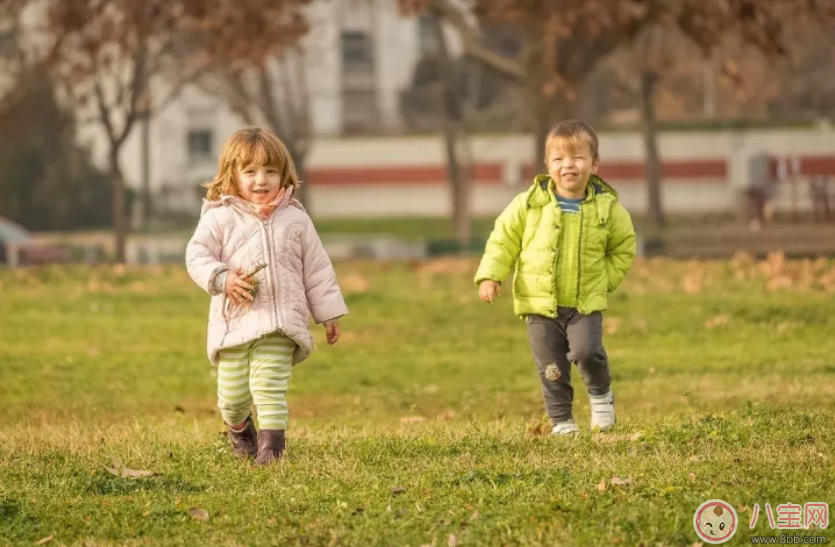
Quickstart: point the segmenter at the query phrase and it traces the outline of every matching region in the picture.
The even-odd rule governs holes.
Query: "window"
[[[371,40],[368,33],[359,31],[343,31],[341,39],[342,61],[345,66],[371,65],[373,61]]]
[[[204,161],[212,158],[213,152],[213,134],[211,130],[201,129],[197,129],[188,131],[188,156],[191,161]]]
[[[17,46],[16,39],[16,33],[12,30],[6,30],[0,29],[0,57],[7,56],[11,56],[14,52]]]
[[[430,16],[422,15],[418,19],[418,39],[420,51],[423,56],[432,57],[438,54],[439,47],[438,37],[436,33],[435,25]]]

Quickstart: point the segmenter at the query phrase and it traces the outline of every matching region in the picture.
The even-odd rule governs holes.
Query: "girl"
[[[218,405],[228,430],[233,452],[240,457],[256,456],[256,464],[267,464],[283,455],[288,417],[286,393],[293,366],[308,357],[315,346],[309,327],[309,311],[317,323],[325,325],[328,344],[335,344],[340,336],[339,318],[348,314],[333,268],[310,218],[300,203],[292,197],[299,184],[290,153],[274,133],[258,128],[246,128],[235,132],[224,145],[215,179],[208,184],[199,224],[186,249],[187,270],[194,282],[212,295],[209,317],[207,350],[210,361],[218,367]],[[253,401],[256,406],[260,431],[256,432],[250,411]]]

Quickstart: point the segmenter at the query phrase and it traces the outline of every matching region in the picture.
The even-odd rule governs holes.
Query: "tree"
[[[472,233],[470,202],[472,175],[471,177],[471,162],[468,151],[464,101],[457,91],[457,69],[461,65],[454,62],[444,29],[442,13],[435,4],[417,4],[407,0],[402,0],[401,7],[406,13],[426,15],[434,33],[436,46],[435,59],[440,86],[443,121],[444,147],[451,193],[452,215],[456,240],[460,248],[464,249],[470,244]]]
[[[602,60],[624,45],[638,43],[640,47],[663,51],[654,43],[672,28],[682,31],[707,54],[729,34],[771,57],[785,54],[786,48],[782,35],[783,23],[804,15],[831,12],[835,7],[824,0],[777,0],[766,2],[746,0],[612,0],[605,2],[590,0],[471,0],[467,3],[450,0],[408,0],[414,4],[430,4],[459,32],[466,53],[514,82],[524,92],[535,136],[535,165],[542,165],[544,139],[551,124],[558,118],[569,117],[581,85]],[[665,64],[664,53],[656,63],[645,64],[640,77],[644,138],[648,159],[647,163],[651,215],[656,225],[664,225],[661,197],[661,178],[655,107],[655,90]],[[485,46],[483,36],[492,25],[509,26],[517,30],[517,47],[510,54],[498,52]]]
[[[49,60],[56,78],[60,83],[67,99],[84,118],[98,126],[106,136],[108,169],[114,182],[113,207],[116,262],[124,262],[128,228],[125,185],[120,156],[123,146],[139,120],[162,108],[178,95],[183,88],[220,62],[249,64],[258,62],[274,50],[273,44],[278,36],[296,36],[300,19],[294,10],[303,0],[92,0],[46,0],[46,36],[55,46]]]
[[[70,230],[85,227],[102,227],[111,224],[111,215],[106,205],[110,202],[112,187],[107,175],[93,166],[88,153],[75,143],[75,126],[72,114],[63,110],[58,103],[47,70],[42,66],[33,66],[20,75],[13,88],[0,101],[0,196],[0,215],[11,219],[32,230]]]
[[[273,57],[251,66],[237,67],[222,64],[212,73],[201,79],[200,85],[205,90],[224,99],[227,105],[245,124],[264,125],[274,131],[284,142],[293,158],[301,182],[298,198],[310,209],[309,189],[306,174],[306,160],[310,147],[312,130],[311,126],[309,94],[305,68],[305,51],[299,43],[287,44],[275,52]]]
[[[303,10],[310,0],[249,0],[233,2],[226,0],[214,0],[220,7],[220,14],[216,11],[203,27],[205,41],[195,42],[195,51],[199,56],[207,52],[213,61],[212,69],[199,79],[200,88],[223,99],[244,123],[266,125],[280,137],[293,157],[299,179],[306,183],[305,161],[310,148],[312,130],[310,116],[309,89],[306,75],[307,51],[300,42],[310,28]],[[310,205],[307,184],[301,184],[298,197],[306,206]]]
[[[430,3],[460,35],[466,54],[476,59],[517,85],[523,95],[535,137],[534,164],[540,167],[544,162],[544,140],[553,123],[570,115],[572,108],[577,100],[579,87],[600,62],[624,42],[631,41],[640,29],[659,15],[660,9],[655,2],[647,0],[610,0],[605,3],[593,0],[473,0],[467,5],[450,0],[423,0]],[[511,53],[497,52],[485,46],[482,34],[495,26],[515,29],[516,46]]]

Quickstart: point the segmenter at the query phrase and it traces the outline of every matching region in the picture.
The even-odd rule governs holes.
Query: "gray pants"
[[[571,363],[576,362],[590,395],[597,396],[607,393],[612,383],[607,356],[602,341],[602,315],[599,311],[586,316],[574,308],[560,307],[556,319],[531,314],[527,318],[528,335],[541,382],[545,408],[553,424],[566,421],[572,418],[573,388],[571,384]]]

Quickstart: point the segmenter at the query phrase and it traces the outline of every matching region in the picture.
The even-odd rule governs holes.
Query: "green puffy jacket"
[[[513,289],[515,314],[521,317],[531,314],[556,317],[558,303],[555,271],[559,256],[562,215],[554,194],[554,183],[548,175],[538,175],[529,190],[517,196],[496,220],[475,278],[476,284],[488,279],[501,283],[516,265]],[[600,178],[592,174],[585,199],[580,208],[580,226],[579,249],[571,249],[579,255],[578,310],[584,314],[605,310],[607,306],[607,294],[617,288],[632,264],[636,253],[636,237],[629,213],[618,201],[617,192]]]

